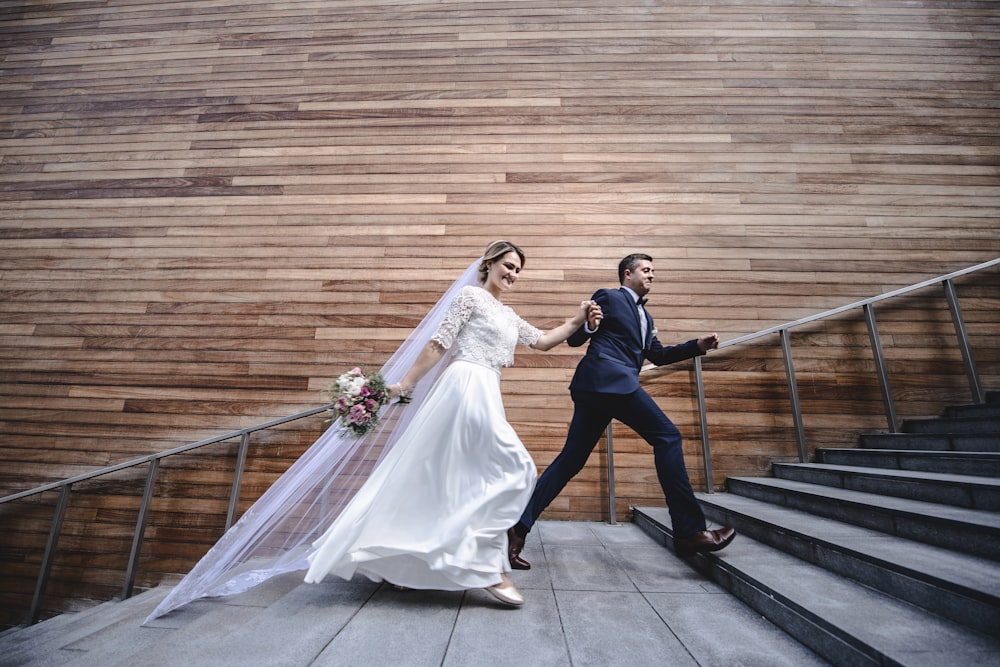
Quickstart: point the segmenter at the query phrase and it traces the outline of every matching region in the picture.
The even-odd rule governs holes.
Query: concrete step
[[[748,536],[779,550],[982,632],[991,633],[1000,627],[1000,563],[893,536],[845,523],[727,493],[699,495],[708,520],[736,527],[741,536]]]
[[[981,510],[1000,511],[1000,479],[980,476],[959,475],[947,473],[889,470],[881,468],[814,463],[810,464],[778,463],[773,465],[773,473],[779,478],[833,487]]]
[[[734,477],[727,480],[728,490],[735,494],[868,528],[892,535],[995,560],[1000,560],[1000,513],[963,508],[903,498],[889,497],[871,493],[835,488],[776,478],[746,478]]]
[[[383,586],[367,581],[346,582],[334,579],[315,585],[304,585],[301,571],[282,575],[232,598],[197,600],[144,626],[139,625],[145,616],[136,618],[132,625],[93,635],[86,643],[75,645],[90,655],[66,667],[129,667],[142,664],[170,667],[194,665],[267,665],[271,667],[293,667],[327,663],[317,660],[332,639]],[[447,629],[447,625],[432,622],[423,628],[428,636],[438,636]],[[424,646],[413,645],[414,655],[420,655]],[[381,594],[391,596],[393,591],[385,587]],[[358,664],[366,664],[359,655],[354,657]],[[323,600],[331,600],[329,605],[319,604]],[[150,630],[155,631],[152,637],[145,637]]]
[[[721,552],[696,556],[688,560],[697,568],[780,627],[836,665],[898,665],[911,666],[991,664],[1000,658],[1000,640],[929,612],[776,549],[747,535],[740,535],[730,547]],[[672,548],[669,516],[665,508],[636,508],[636,522],[655,538]]]
[[[24,665],[37,663],[39,655],[57,655],[63,647],[102,633],[109,632],[122,625],[138,626],[143,613],[148,614],[170,590],[166,587],[160,587],[123,601],[114,600],[101,603],[83,611],[62,614],[40,623],[15,629],[4,636],[1,643],[0,665]],[[150,638],[156,633],[146,633],[145,638]]]
[[[941,415],[946,418],[983,418],[996,420],[1000,420],[1000,400],[992,403],[974,404],[947,407]]]
[[[926,434],[984,435],[1000,436],[1000,419],[994,419],[974,417],[958,418],[941,418],[915,419],[904,420],[900,426],[903,433]]]
[[[974,452],[861,449],[820,448],[815,451],[818,463],[856,466],[900,470],[905,470],[991,477],[1000,477],[1000,452]]]
[[[974,434],[924,433],[920,434],[912,433],[868,433],[860,435],[859,444],[861,448],[904,450],[988,452],[1000,452],[1000,435]]]

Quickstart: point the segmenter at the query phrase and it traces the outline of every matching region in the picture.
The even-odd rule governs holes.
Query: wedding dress
[[[499,367],[511,364],[516,343],[532,344],[540,334],[478,286],[478,259],[466,268],[380,370],[387,384],[400,381],[432,338],[450,350],[416,385],[410,405],[395,403],[383,407],[381,422],[365,436],[354,437],[337,421],[260,497],[179,582],[146,618],[143,625],[198,598],[236,595],[280,574],[311,569],[310,580],[317,580],[330,571],[343,575],[354,570],[410,587],[458,588],[492,586],[509,567],[505,558],[507,528],[515,523],[532,492],[536,467],[506,421],[499,393]],[[412,517],[417,506],[423,508],[417,530],[408,530],[403,516]],[[392,541],[379,534],[400,531]]]
[[[500,582],[500,573],[511,570],[506,555],[507,529],[516,523],[531,495],[536,477],[535,464],[505,417],[500,390],[500,368],[512,364],[515,345],[532,345],[542,334],[482,288],[467,286],[455,298],[433,340],[450,352],[451,362],[435,384],[405,433],[325,534],[315,544],[305,581],[317,582],[329,573],[349,580],[356,572],[376,581],[384,580],[408,588],[450,590],[487,587]]]

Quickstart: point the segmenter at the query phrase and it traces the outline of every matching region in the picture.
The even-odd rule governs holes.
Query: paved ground
[[[151,666],[343,666],[362,667],[429,666],[587,666],[758,665],[762,667],[825,665],[821,659],[652,540],[635,525],[580,522],[538,522],[523,552],[534,568],[511,576],[528,599],[522,608],[507,608],[483,591],[449,592],[397,591],[385,585],[330,580],[318,585],[302,585],[300,575],[282,577],[229,600],[200,600],[140,628],[139,623],[165,594],[162,587],[132,600],[49,621],[20,632],[0,636],[0,665]],[[739,549],[739,537],[729,549]]]

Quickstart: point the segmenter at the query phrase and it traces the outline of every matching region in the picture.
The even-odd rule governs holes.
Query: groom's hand
[[[702,352],[706,352],[712,349],[717,349],[719,345],[719,338],[717,333],[713,333],[701,337],[696,340],[699,348]]]

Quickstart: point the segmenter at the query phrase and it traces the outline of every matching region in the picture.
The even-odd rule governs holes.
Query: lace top
[[[521,319],[510,307],[504,305],[485,290],[476,286],[465,286],[452,302],[432,340],[451,351],[454,358],[466,360],[485,365],[499,372],[501,367],[513,365],[515,345],[520,344],[529,346],[535,343],[543,332]]]

